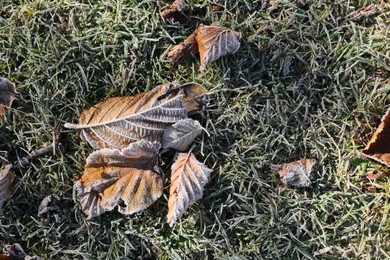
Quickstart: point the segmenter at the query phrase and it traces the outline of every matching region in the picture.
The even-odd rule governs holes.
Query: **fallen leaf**
[[[314,159],[303,159],[296,161],[272,166],[272,169],[277,172],[281,179],[282,183],[286,185],[290,185],[296,187],[309,187],[311,184],[311,173],[316,162]]]
[[[363,17],[367,18],[370,16],[374,15],[377,11],[377,6],[374,4],[368,6],[367,7],[361,8],[349,14],[350,19],[355,21],[357,20],[359,20]]]
[[[178,23],[183,25],[187,24],[189,19],[188,18],[184,13],[184,11],[186,7],[185,1],[183,0],[177,0],[173,2],[173,4],[166,9],[162,11],[160,15],[163,22],[171,21],[174,23]]]
[[[239,33],[222,26],[218,23],[213,23],[212,25],[208,26],[202,24],[198,27],[196,35],[196,42],[197,40],[200,55],[200,59],[201,63],[200,70],[204,70],[207,65],[223,56],[234,53],[240,48],[240,43],[239,41],[241,37]]]
[[[371,139],[363,150],[361,154],[365,156],[381,163],[389,167],[390,167],[390,107],[382,118],[381,122],[379,126],[373,135]]]
[[[172,227],[176,222],[185,212],[190,204],[203,197],[203,190],[209,179],[209,176],[212,170],[208,168],[202,163],[199,162],[192,153],[179,153],[174,163],[171,168],[171,178],[170,195],[168,203],[168,208],[167,223]]]
[[[50,211],[54,211],[59,209],[58,205],[58,198],[53,195],[49,195],[45,197],[41,202],[38,209],[38,215],[39,217],[43,217],[44,215],[49,213]]]
[[[187,149],[197,136],[201,134],[203,128],[198,121],[188,118],[187,119],[183,119],[170,126],[165,129],[162,141],[162,147],[165,149],[172,148],[178,151],[183,151]]]
[[[206,98],[207,90],[202,86],[196,83],[188,83],[181,86],[184,92],[183,105],[184,105],[186,109],[188,114],[193,114],[193,113],[203,109],[206,104]]]
[[[196,40],[196,34],[197,30],[189,36],[181,43],[177,45],[174,46],[169,52],[167,56],[172,59],[173,64],[177,64],[181,58],[183,58],[191,56],[195,56],[198,52],[198,44]]]
[[[88,157],[84,172],[81,177],[75,184],[76,189],[80,198],[82,209],[89,219],[97,216],[118,206],[118,211],[124,214],[131,214],[137,212],[146,208],[161,196],[163,188],[163,175],[157,166],[160,143],[156,142],[153,143],[145,140],[141,140],[130,144],[128,147],[121,150],[113,149],[105,149],[99,150],[93,153]],[[124,203],[124,207],[119,205]]]
[[[37,256],[30,256],[26,254],[20,244],[16,243],[12,245],[10,245],[0,246],[0,259],[3,260],[40,260],[41,258]]]
[[[160,142],[165,128],[181,119],[187,118],[187,113],[182,101],[183,97],[183,90],[174,86],[170,83],[159,86],[148,92],[141,93],[135,96],[125,97],[114,97],[98,104],[82,113],[78,125],[66,123],[64,127],[75,129],[80,129],[82,139],[88,142],[96,149],[103,148],[114,148],[121,149],[126,147],[131,143],[142,139],[150,141],[156,141]]]
[[[240,42],[241,34],[222,26],[218,23],[214,23],[209,26],[201,24],[199,26],[194,32],[181,43],[173,47],[171,51],[168,53],[168,57],[172,58],[172,62],[175,64],[183,57],[190,55],[194,55],[199,51],[201,64],[200,70],[204,70],[207,65],[223,56],[234,53],[240,48]]]
[[[0,215],[2,215],[2,206],[7,199],[8,199],[11,193],[11,189],[10,188],[12,181],[13,178],[11,170],[12,169],[12,165],[11,164],[7,164],[3,166],[2,166],[0,170]]]
[[[18,99],[16,98],[21,98],[21,94],[16,90],[15,85],[8,80],[8,79],[0,77],[0,116],[4,114],[12,104],[13,100]]]

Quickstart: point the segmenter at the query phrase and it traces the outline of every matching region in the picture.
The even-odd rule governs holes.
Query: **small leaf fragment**
[[[41,202],[38,209],[38,216],[41,217],[42,217],[52,211],[58,210],[59,208],[57,204],[58,204],[58,199],[56,196],[52,195],[49,195],[45,197]]]
[[[75,184],[82,205],[82,209],[89,219],[111,210],[115,207],[123,214],[131,214],[137,212],[146,208],[161,196],[163,188],[162,178],[164,177],[157,166],[160,144],[157,142],[152,143],[146,140],[142,140],[131,144],[126,148],[121,150],[113,149],[105,149],[99,150],[93,153],[88,157],[84,172],[81,177]],[[125,207],[118,206],[123,202]]]
[[[218,22],[208,26],[202,24],[198,27],[196,36],[196,40],[199,48],[200,58],[201,63],[200,70],[204,70],[207,65],[223,56],[234,53],[240,48],[240,33],[236,32],[225,27],[220,26]]]
[[[172,148],[178,151],[182,151],[186,150],[195,139],[199,135],[202,133],[203,128],[198,121],[189,118],[183,119],[172,125],[167,127],[164,132],[162,143],[163,149]]]
[[[27,255],[23,249],[20,244],[16,243],[11,245],[0,246],[0,259],[3,260],[40,260],[41,258],[37,256],[31,256]]]
[[[0,77],[0,116],[4,114],[12,104],[13,100],[18,99],[16,98],[21,98],[21,94],[17,91],[15,85],[8,80],[8,79]]]
[[[370,5],[362,8],[361,8],[353,12],[348,15],[351,19],[352,20],[356,21],[359,20],[364,17],[365,18],[367,18],[377,13],[377,5],[373,4]]]
[[[160,15],[163,22],[171,21],[174,23],[178,23],[184,25],[188,24],[188,18],[184,13],[184,11],[186,7],[185,1],[183,0],[175,0],[172,5],[163,11],[162,11]]]
[[[209,179],[210,174],[212,170],[208,168],[202,163],[199,162],[192,153],[179,153],[174,163],[171,168],[171,178],[170,195],[168,203],[168,208],[167,223],[172,227],[176,222],[186,211],[190,204],[203,197],[203,190]]]
[[[316,162],[314,159],[302,159],[297,161],[277,165],[273,165],[272,168],[280,176],[282,183],[286,185],[290,185],[296,187],[309,187],[311,184],[311,174],[314,166]]]
[[[374,133],[371,139],[363,150],[362,155],[379,162],[389,167],[390,167],[390,107],[382,118],[381,122],[377,129]]]
[[[13,177],[11,172],[12,166],[11,164],[6,164],[0,168],[0,215],[2,215],[2,207],[4,203],[9,197],[11,195],[11,191],[10,187],[12,182]]]

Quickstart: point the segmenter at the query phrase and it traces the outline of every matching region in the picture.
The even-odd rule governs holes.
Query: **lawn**
[[[28,254],[55,259],[133,259],[137,257],[171,259],[251,259],[383,259],[390,258],[390,185],[389,168],[359,156],[359,152],[369,140],[390,104],[390,5],[387,1],[346,0],[188,1],[190,21],[186,26],[163,24],[158,19],[160,8],[155,1],[110,1],[106,0],[82,1],[2,0],[0,4],[0,75],[14,82],[25,99],[14,102],[12,107],[0,120],[0,162],[11,162],[20,165],[21,157],[60,136],[59,145],[54,152],[35,158],[27,167],[15,167],[12,196],[3,206],[4,215],[0,217],[0,244],[20,243]],[[209,91],[208,107],[194,116],[207,130],[210,136],[204,134],[196,139],[194,151],[198,159],[213,170],[203,198],[192,205],[172,229],[166,222],[170,169],[173,153],[163,154],[164,192],[161,198],[146,210],[128,217],[114,211],[86,221],[72,184],[83,171],[86,158],[93,150],[76,132],[63,127],[65,122],[77,123],[80,112],[99,102],[115,96],[134,95],[171,81],[200,83]],[[224,57],[199,72],[199,58],[190,58],[175,67],[166,56],[170,49],[191,34],[200,23],[208,25],[217,22],[242,34],[241,47],[234,55]],[[271,171],[271,165],[306,158],[317,159],[311,188],[293,188],[282,185],[277,175]],[[40,201],[51,193],[58,198],[58,208],[41,218],[37,214]],[[377,4],[377,12],[371,16],[353,20],[352,12],[371,4]],[[371,181],[366,175],[373,170],[380,178]]]

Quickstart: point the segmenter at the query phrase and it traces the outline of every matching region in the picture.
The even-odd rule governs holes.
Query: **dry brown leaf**
[[[178,151],[182,151],[186,150],[189,146],[195,139],[199,135],[202,133],[203,128],[198,121],[188,118],[179,121],[172,125],[167,127],[164,133],[162,141],[162,147],[165,149],[172,148]]]
[[[184,13],[184,9],[186,8],[186,5],[184,0],[175,0],[172,5],[163,11],[162,11],[160,15],[163,22],[171,21],[174,23],[179,23],[183,25],[187,24],[189,19],[188,18]]]
[[[16,243],[12,245],[10,245],[0,246],[0,259],[3,260],[40,260],[41,258],[37,256],[30,256],[26,254],[20,244]]]
[[[137,212],[146,208],[161,196],[163,188],[163,175],[157,166],[160,145],[157,141],[153,143],[145,140],[131,143],[128,147],[121,150],[113,149],[105,149],[99,150],[91,154],[87,159],[85,170],[80,179],[75,184],[83,209],[88,218],[97,216],[118,206],[119,212],[126,214],[131,214]],[[119,206],[123,202],[125,207]]]
[[[201,65],[199,70],[204,70],[207,65],[223,56],[234,53],[240,48],[240,43],[239,41],[241,37],[239,33],[222,26],[218,23],[213,23],[210,27],[202,24],[198,27],[196,35],[196,39],[198,46],[200,57]]]
[[[187,118],[187,113],[182,101],[184,95],[183,90],[170,83],[159,86],[148,92],[141,93],[135,96],[125,97],[114,97],[98,104],[82,113],[78,125],[66,123],[64,127],[75,129],[80,129],[82,139],[88,142],[95,148],[114,148],[121,149],[126,147],[131,143],[142,139],[150,141],[157,141],[161,142],[162,135],[166,127],[182,119]]]
[[[192,153],[179,153],[174,163],[171,168],[171,178],[170,195],[168,203],[168,208],[167,223],[172,227],[176,222],[185,212],[190,204],[203,197],[203,190],[209,179],[209,176],[212,170],[208,168],[202,163],[199,162]]]
[[[290,185],[296,187],[309,187],[311,184],[311,176],[313,168],[316,162],[314,159],[302,159],[297,161],[272,166],[272,169],[277,172],[281,179],[282,183],[286,185]]]
[[[201,64],[200,70],[204,70],[207,65],[223,56],[234,53],[240,48],[240,43],[239,41],[241,37],[239,33],[222,26],[218,23],[214,23],[209,26],[201,24],[199,26],[194,32],[181,43],[173,47],[171,51],[167,54],[170,59],[171,57],[174,64],[178,63],[180,58],[190,55],[194,55],[199,51]]]
[[[377,11],[377,6],[374,4],[368,6],[367,7],[361,8],[349,14],[349,16],[351,19],[352,20],[359,20],[363,17],[367,18],[368,17],[374,15]]]
[[[0,116],[4,114],[12,104],[13,100],[18,99],[16,98],[21,98],[21,94],[16,90],[15,85],[8,80],[8,79],[0,77]]]
[[[181,58],[185,57],[194,56],[198,53],[198,45],[196,39],[196,31],[197,33],[196,29],[191,35],[186,38],[183,42],[179,44],[174,46],[169,52],[167,56],[172,59],[173,64],[177,64]]]
[[[364,149],[363,148],[362,154],[387,166],[390,167],[390,107],[382,118],[381,122],[379,126],[373,135],[371,139]]]
[[[11,170],[12,169],[12,165],[11,164],[7,164],[3,166],[2,166],[0,170],[0,215],[2,215],[2,206],[7,199],[8,199],[11,193],[11,189],[10,188],[12,181],[13,178]]]

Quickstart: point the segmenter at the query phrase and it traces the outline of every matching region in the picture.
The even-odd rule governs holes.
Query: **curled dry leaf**
[[[314,166],[316,162],[314,159],[302,159],[297,161],[272,166],[272,169],[277,172],[281,179],[282,183],[286,185],[290,185],[296,187],[309,187],[311,184],[311,174]]]
[[[203,197],[203,190],[209,179],[209,176],[212,170],[208,168],[202,163],[199,162],[192,153],[179,153],[174,163],[171,168],[171,178],[170,195],[168,203],[168,209],[167,222],[172,227],[176,222],[186,211],[190,204]]]
[[[204,70],[207,65],[223,56],[234,53],[240,48],[240,43],[239,41],[241,37],[239,33],[222,26],[218,23],[213,23],[212,25],[208,26],[201,24],[199,26],[192,34],[181,43],[173,47],[173,49],[168,53],[168,57],[172,58],[173,63],[177,63],[179,59],[190,54],[194,55],[199,51],[201,63],[200,70]]]
[[[130,144],[128,147],[121,150],[113,149],[105,149],[99,150],[93,153],[88,157],[84,172],[80,179],[75,184],[81,202],[82,208],[88,218],[92,218],[112,209],[117,206],[119,211],[124,214],[131,214],[137,212],[146,208],[161,196],[163,188],[163,175],[157,166],[160,145],[157,141],[153,143],[145,140],[143,140]],[[124,207],[119,206],[123,201]]]
[[[382,118],[381,122],[379,126],[373,135],[371,139],[363,150],[362,155],[377,161],[389,167],[390,167],[390,107]]]
[[[45,197],[41,202],[38,209],[38,216],[41,217],[42,217],[52,211],[58,210],[59,208],[57,204],[58,204],[58,198],[55,196],[53,195],[49,195]]]
[[[37,256],[30,256],[26,254],[20,244],[16,243],[12,245],[10,245],[0,246],[0,259],[3,260],[40,260],[41,258]]]
[[[2,206],[4,203],[9,197],[11,193],[11,189],[10,188],[12,181],[13,178],[11,170],[12,169],[12,165],[11,164],[7,164],[3,166],[2,166],[0,170],[0,216],[2,213]]]
[[[174,23],[179,23],[183,25],[187,24],[189,19],[188,18],[184,13],[184,9],[186,8],[186,5],[184,0],[175,0],[172,5],[163,11],[162,11],[160,15],[163,22],[171,21]]]
[[[21,98],[21,94],[16,90],[15,85],[8,80],[8,79],[0,77],[0,116],[4,114],[12,104],[13,100],[18,99],[16,98]]]
[[[183,96],[183,90],[169,83],[159,86],[148,92],[141,93],[135,96],[125,97],[115,97],[102,102],[83,112],[77,125],[66,123],[65,128],[81,129],[81,137],[95,148],[114,148],[121,149],[126,147],[131,143],[142,139],[150,141],[156,141],[161,142],[161,140],[165,127],[187,117],[187,111],[182,102]]]
[[[202,132],[203,128],[198,121],[188,118],[179,121],[172,125],[173,126],[168,126],[164,132],[162,143],[162,147],[165,149],[168,148],[172,148],[178,151],[182,151],[186,150],[189,146],[195,139]]]
[[[181,43],[173,47],[169,52],[167,56],[172,59],[173,64],[177,64],[181,58],[185,58],[191,56],[195,56],[198,52],[198,45],[196,39],[196,34],[197,30],[189,36]]]

